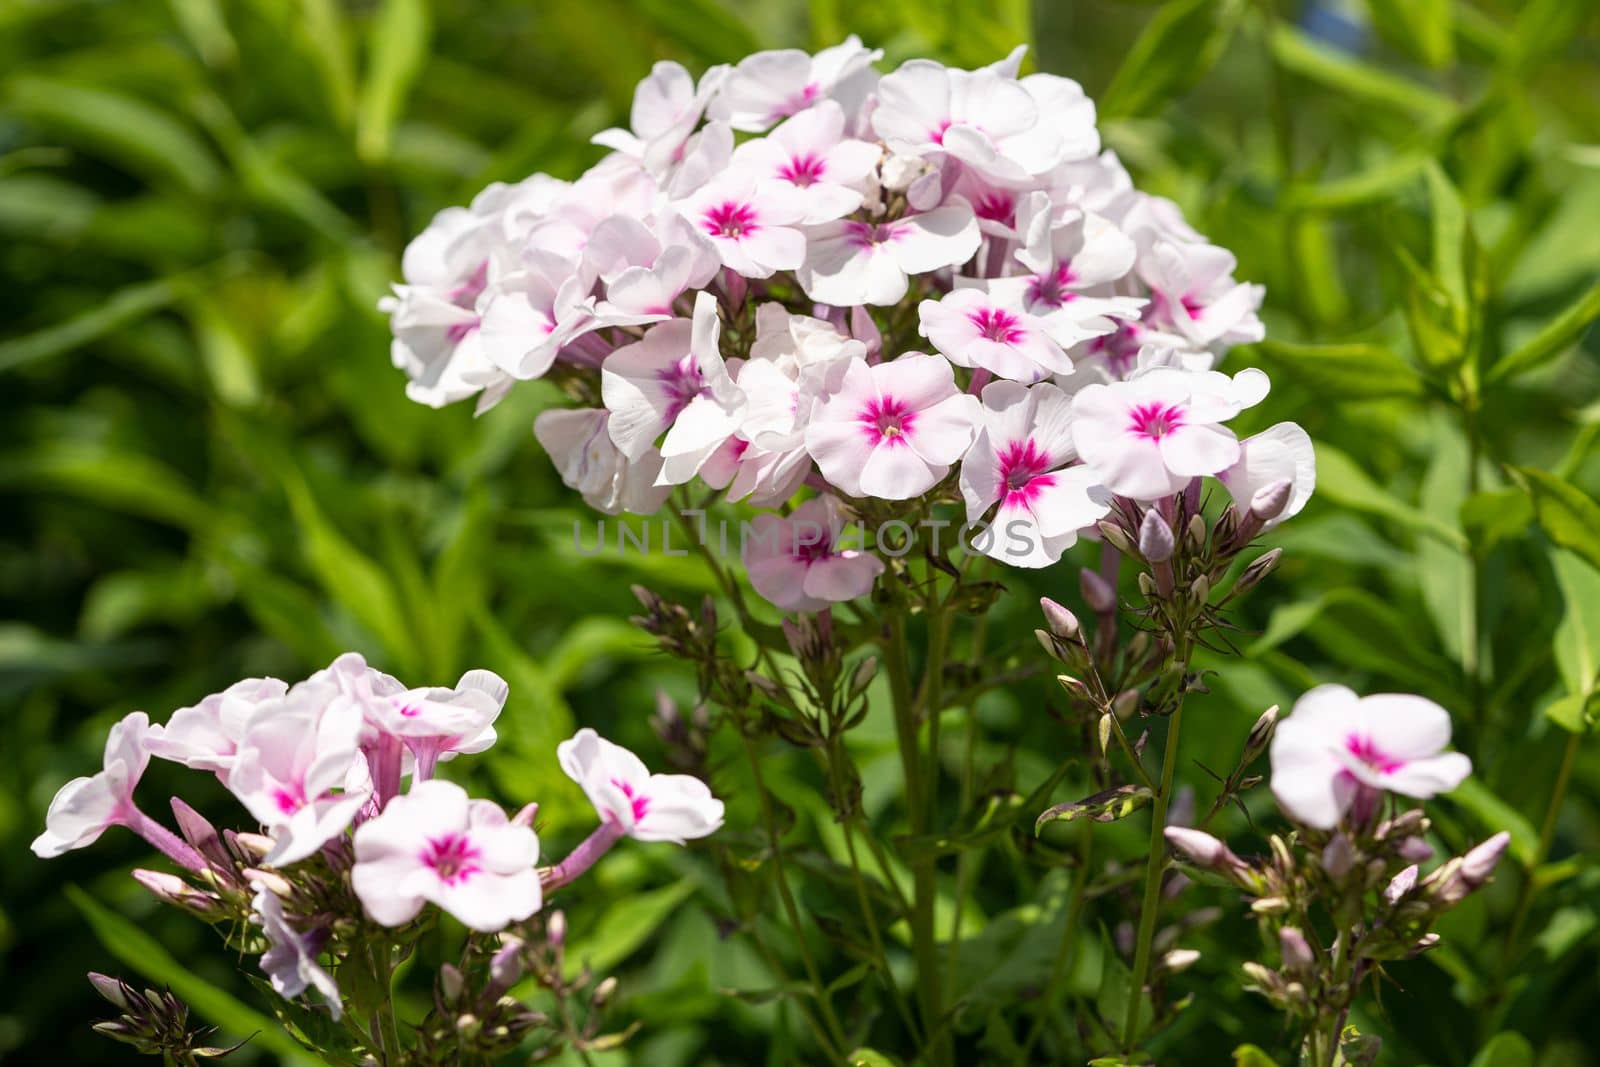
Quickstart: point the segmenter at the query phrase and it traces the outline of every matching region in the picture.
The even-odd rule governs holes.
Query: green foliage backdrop
[[[889,53],[982,65],[1027,40],[1036,66],[1077,78],[1100,103],[1105,135],[1147,189],[1179,201],[1196,227],[1239,254],[1239,278],[1266,283],[1269,340],[1247,355],[1274,373],[1273,416],[1301,422],[1319,443],[1319,495],[1277,538],[1286,563],[1241,618],[1244,656],[1197,701],[1186,756],[1222,768],[1253,717],[1320,680],[1424,693],[1449,707],[1480,775],[1435,812],[1451,846],[1509,827],[1515,864],[1449,921],[1444,949],[1400,969],[1406,1007],[1362,1026],[1389,1035],[1386,1064],[1592,1064],[1594,1005],[1600,1002],[1600,759],[1590,731],[1600,670],[1600,339],[1584,330],[1600,311],[1600,18],[1588,0],[1389,0],[1307,7],[1275,0],[1175,0],[1171,3],[773,0],[540,0],[13,0],[0,6],[0,575],[0,699],[3,703],[0,1058],[110,1063],[121,1053],[86,1030],[99,1011],[82,972],[119,969],[171,984],[233,1040],[263,1029],[237,1062],[269,1062],[284,1049],[207,931],[145,900],[124,872],[145,857],[131,834],[46,866],[25,851],[55,787],[94,764],[107,722],[138,706],[158,717],[246,674],[298,677],[349,647],[418,685],[487,665],[512,682],[502,744],[478,766],[508,803],[538,798],[555,844],[577,840],[587,808],[554,764],[553,743],[585,721],[646,752],[656,689],[692,701],[692,685],[626,624],[636,580],[687,597],[715,588],[696,560],[576,553],[572,522],[586,515],[530,439],[541,389],[525,386],[485,418],[409,404],[376,306],[408,235],[488,182],[544,170],[570,178],[598,156],[587,136],[624,115],[634,83],[658,57],[700,68],[768,46],[824,46],[853,31]],[[583,957],[623,974],[623,1017],[643,1020],[644,1034],[605,1062],[658,1065],[781,1062],[795,1024],[762,961],[712,919],[713,875],[689,853],[640,847],[608,860],[569,918]],[[964,931],[962,1027],[970,1032],[1042,986],[1064,901],[1054,845],[1029,839],[1028,818],[988,856]],[[982,702],[981,789],[1029,792],[1082,743],[1036,679]],[[1273,1042],[1271,1015],[1238,990],[1224,945],[1254,934],[1232,908],[1185,979],[1198,1001],[1168,1040],[1162,1062],[1219,1063],[1239,1041]],[[1028,649],[1036,594],[1076,601],[1074,566],[1014,577],[989,623],[999,655]],[[807,764],[773,749],[770,780],[822,861],[841,845]],[[868,810],[899,786],[889,725],[870,721],[860,735]],[[1067,983],[1071,996],[1094,998],[1104,954],[1087,951]],[[1141,834],[1097,827],[1113,854],[1138,860]],[[145,788],[153,799],[177,788],[179,773],[158,767]],[[730,764],[731,826],[751,823]],[[229,816],[231,801],[216,789],[199,806]]]

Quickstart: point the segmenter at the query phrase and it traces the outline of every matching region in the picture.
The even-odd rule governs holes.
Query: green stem
[[[1568,738],[1544,818],[1535,852],[1531,858],[1519,889],[1512,920],[1508,929],[1496,986],[1496,999],[1503,990],[1521,931],[1531,909],[1536,871],[1546,860],[1553,841],[1557,821],[1574,768],[1577,755],[1584,735],[1579,733],[1570,733]]]
[[[888,637],[884,651],[902,766],[906,781],[906,794],[911,836],[920,839],[927,831],[928,809],[923,784],[916,712],[912,691],[903,605],[890,605],[887,614]],[[934,895],[936,891],[932,856],[921,855],[912,860],[913,889],[911,923],[914,958],[917,972],[918,999],[929,1044],[925,1050],[931,1063],[949,1063],[953,1054],[947,1032],[941,1032],[942,996],[934,926]]]
[[[1176,769],[1183,706],[1181,691],[1177,706],[1170,717],[1166,739],[1160,787],[1153,800],[1147,864],[1134,962],[1123,1029],[1123,1051],[1131,1054],[1137,1037],[1142,993],[1148,973],[1159,904],[1160,887],[1166,864],[1166,851],[1164,833]],[[1187,649],[1179,653],[1181,663],[1187,666]]]
[[[868,896],[865,879],[859,861],[851,824],[847,819],[842,826],[859,904],[885,984],[892,1000],[912,1040],[917,1043],[921,1042],[915,1020],[908,1004],[895,982],[882,935]]]
[[[848,1040],[834,1010],[804,934],[804,926],[787,879],[772,801],[753,742],[741,727],[739,733],[756,785],[764,824],[771,846],[775,880],[788,922],[793,932],[800,957],[808,979],[813,988],[833,1045],[829,1056],[835,1056],[845,1048]]]

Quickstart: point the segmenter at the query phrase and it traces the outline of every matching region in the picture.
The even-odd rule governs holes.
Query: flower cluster
[[[439,762],[490,748],[509,689],[499,675],[471,670],[453,687],[410,688],[350,652],[293,686],[272,678],[246,679],[153,726],[144,712],[132,712],[110,730],[101,772],[70,782],[57,793],[33,850],[45,858],[90,844],[112,825],[133,829],[182,868],[186,876],[138,870],[134,877],[159,897],[230,931],[245,930],[239,947],[260,955],[260,965],[278,994],[290,1000],[314,989],[337,1020],[349,1005],[333,975],[408,951],[409,937],[394,946],[374,929],[413,925],[430,903],[476,932],[498,933],[532,918],[552,893],[577,878],[622,837],[682,844],[718,830],[724,806],[697,777],[651,774],[635,755],[585,729],[559,747],[559,763],[594,803],[601,825],[561,863],[541,869],[534,804],[512,817],[491,801],[471,798],[460,785],[433,777]],[[179,834],[139,810],[133,793],[152,756],[216,775],[262,831],[219,832],[180,799],[171,800]]]
[[[1261,288],[1234,280],[1235,258],[1188,227],[1174,204],[1140,192],[1096,131],[1094,106],[1074,81],[1046,73],[1019,76],[1023,51],[975,71],[915,59],[886,74],[873,66],[882,56],[853,38],[821,52],[767,51],[694,77],[677,63],[659,62],[635,93],[629,127],[596,135],[609,154],[572,183],[539,174],[441,212],[405,252],[404,281],[385,302],[411,398],[435,406],[476,396],[483,411],[521,379],[553,379],[577,404],[540,414],[533,430],[568,484],[604,513],[654,513],[676,487],[697,481],[731,500],[797,515],[766,520],[779,545],[756,550],[748,561],[757,590],[786,611],[813,611],[869,591],[880,568],[837,544],[837,522],[850,513],[914,519],[939,501],[964,507],[969,545],[1013,566],[1048,566],[1122,499],[1149,504],[1215,476],[1243,508],[1268,489],[1282,498],[1273,522],[1298,512],[1315,483],[1311,442],[1287,423],[1241,441],[1225,423],[1266,396],[1267,378],[1255,369],[1228,376],[1211,369],[1231,346],[1261,339]]]
[[[1432,701],[1413,695],[1381,694],[1361,698],[1343,685],[1323,685],[1306,693],[1281,725],[1269,714],[1271,790],[1295,828],[1291,835],[1270,837],[1268,855],[1248,862],[1219,839],[1199,829],[1168,825],[1165,840],[1182,860],[1245,891],[1276,965],[1245,963],[1246,986],[1266,997],[1304,1030],[1306,1063],[1371,1062],[1377,1039],[1346,1033],[1345,1020],[1360,989],[1387,962],[1414,957],[1439,943],[1433,924],[1489,880],[1510,839],[1504,831],[1422,875],[1420,866],[1435,854],[1426,838],[1432,826],[1421,808],[1385,804],[1388,795],[1426,799],[1458,786],[1472,770],[1468,756],[1443,750],[1450,740],[1449,714]],[[1266,739],[1253,736],[1257,751]]]

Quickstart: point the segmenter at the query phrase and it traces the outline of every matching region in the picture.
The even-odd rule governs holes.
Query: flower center
[[[448,327],[446,331],[446,340],[453,345],[458,345],[468,336],[479,328],[480,320],[476,318],[469,321],[457,323]]]
[[[423,864],[433,869],[440,880],[449,885],[455,885],[466,880],[483,869],[477,862],[481,855],[479,850],[465,834],[449,833],[429,840],[421,858]]]
[[[912,432],[917,413],[901,400],[890,395],[873,399],[860,413],[859,418],[873,444],[886,444],[892,446],[904,444],[906,435]]]
[[[1024,339],[1025,333],[1018,318],[1011,313],[1002,309],[984,307],[969,313],[969,321],[977,328],[984,339],[1001,344],[1014,344]]]
[[[280,811],[287,815],[291,815],[305,807],[307,801],[302,783],[294,783],[287,786],[281,786],[273,792],[272,796]]]
[[[487,286],[488,261],[486,259],[477,267],[469,278],[453,289],[448,294],[452,303],[465,309],[474,308],[478,297]]]
[[[1184,425],[1184,412],[1178,405],[1164,404],[1156,402],[1135,406],[1130,413],[1130,429],[1133,433],[1153,440],[1157,440]]]
[[[666,416],[668,422],[674,421],[695,397],[708,394],[708,388],[704,379],[691,356],[686,356],[657,373],[668,404]]]
[[[636,823],[646,815],[649,809],[649,798],[642,795],[636,795],[634,788],[628,783],[618,779],[612,779],[611,783],[630,801],[632,818]]]
[[[759,228],[755,209],[748,204],[734,201],[726,201],[712,207],[703,214],[702,225],[710,236],[736,240],[754,233]]]
[[[1346,740],[1346,749],[1353,756],[1368,766],[1384,774],[1392,773],[1404,766],[1406,761],[1386,755],[1380,750],[1369,736],[1360,734],[1350,734]]]
[[[903,231],[898,223],[889,223],[878,225],[863,222],[851,221],[844,224],[844,239],[852,246],[860,249],[871,249],[896,240]]]
[[[1015,210],[1015,198],[1011,194],[1003,192],[987,192],[980,195],[973,205],[975,214],[980,218],[1008,225],[1013,222]]]
[[[800,187],[808,187],[821,180],[826,170],[825,160],[815,153],[808,153],[792,157],[779,169],[778,176],[782,179]]]

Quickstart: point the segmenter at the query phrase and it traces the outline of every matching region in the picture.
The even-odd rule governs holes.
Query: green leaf
[[[1505,1031],[1497,1034],[1486,1043],[1471,1062],[1470,1067],[1532,1067],[1535,1062],[1535,1053],[1529,1041],[1522,1034],[1512,1031]]]
[[[1236,1048],[1233,1053],[1234,1067],[1278,1067],[1277,1063],[1265,1051],[1254,1045],[1244,1045]]]
[[[373,19],[368,45],[368,73],[362,88],[357,117],[357,151],[362,160],[370,163],[381,162],[389,156],[394,129],[408,93],[426,61],[429,46],[430,20],[426,0],[386,0]]]
[[[1488,377],[1492,383],[1542,366],[1579,342],[1587,328],[1600,314],[1600,282],[1597,282],[1545,326],[1530,340],[1501,358],[1491,369]]]
[[[1562,591],[1565,609],[1554,635],[1554,654],[1562,680],[1569,694],[1586,698],[1600,690],[1600,571],[1570,552],[1557,550],[1550,554],[1558,588]]]
[[[1286,375],[1336,402],[1389,397],[1418,397],[1424,394],[1424,383],[1415,369],[1385,346],[1368,342],[1317,344],[1263,341],[1254,349],[1263,359],[1282,368]]]
[[[196,975],[190,968],[173,957],[159,941],[135,923],[110,910],[75,885],[65,886],[65,893],[84,916],[102,945],[122,962],[154,982],[163,983],[204,1018],[239,1037],[246,1037],[276,1053],[284,1062],[305,1067],[317,1067],[320,1063],[272,1020]]]
[[[1072,822],[1082,818],[1104,823],[1120,820],[1150,803],[1154,796],[1147,786],[1126,784],[1097,793],[1078,801],[1054,805],[1039,815],[1035,824],[1035,834],[1039,833],[1045,825],[1057,821]]]
[[[858,1048],[847,1055],[846,1061],[850,1067],[899,1067],[899,1062],[885,1054],[870,1048]]]
[[[594,922],[593,933],[569,946],[566,956],[566,978],[575,978],[586,965],[599,975],[609,972],[629,957],[649,939],[667,918],[695,892],[695,883],[687,878],[649,891],[627,894],[610,904]]]
[[[157,460],[138,453],[80,440],[62,439],[25,446],[0,462],[0,486],[21,486],[37,491],[63,493],[77,496],[113,510],[171,524],[196,531],[217,529],[222,519],[182,476]]]
[[[1099,101],[1098,112],[1105,119],[1128,118],[1152,112],[1199,81],[1218,59],[1237,20],[1240,4],[1210,0],[1178,0],[1165,4],[1145,26]]]
[[[1528,495],[1518,488],[1510,487],[1474,493],[1461,503],[1459,514],[1461,525],[1478,555],[1485,556],[1500,543],[1520,537],[1534,517],[1533,507]]]
[[[284,485],[308,562],[323,588],[335,603],[377,637],[400,670],[416,666],[419,654],[396,587],[374,561],[351,544],[325,516],[304,479],[297,471],[286,475]]]
[[[1270,45],[1274,58],[1289,71],[1343,93],[1355,102],[1376,106],[1404,116],[1419,118],[1431,123],[1442,124],[1455,114],[1456,106],[1447,96],[1412,81],[1389,74],[1312,39],[1293,27],[1280,23],[1272,31]]]
[[[1375,28],[1387,43],[1431,67],[1438,68],[1448,66],[1454,61],[1453,0],[1367,0]]]
[[[1446,654],[1459,665],[1476,660],[1478,639],[1476,609],[1476,569],[1465,549],[1451,547],[1433,538],[1420,538],[1416,544],[1417,572],[1424,602]],[[1469,449],[1463,436],[1442,416],[1433,419],[1432,433],[1433,454],[1421,488],[1420,505],[1426,513],[1436,516],[1458,516],[1466,496],[1469,477]]]
[[[186,125],[138,98],[61,79],[22,74],[7,80],[0,98],[16,116],[58,134],[154,180],[168,182],[191,195],[208,196],[220,187],[223,176],[213,153]]]
[[[169,0],[169,6],[178,25],[207,65],[214,67],[227,66],[236,58],[237,49],[218,0]]]
[[[1287,604],[1274,610],[1261,637],[1247,649],[1246,656],[1258,659],[1297,635],[1307,635],[1339,662],[1351,667],[1373,671],[1419,691],[1439,691],[1455,673],[1449,663],[1416,641],[1414,622],[1387,602],[1362,588],[1337,588],[1312,601]]]
[[[733,10],[715,0],[635,0],[631,7],[637,16],[649,21],[663,34],[709,63],[737,61],[763,47],[748,23]]]
[[[1503,830],[1509,832],[1511,839],[1508,848],[1514,858],[1525,867],[1531,864],[1538,850],[1538,834],[1530,820],[1495,794],[1478,777],[1470,777],[1448,794],[1449,800],[1469,812],[1485,830],[1496,832]]]
[[[1387,518],[1417,532],[1436,538],[1455,548],[1464,550],[1468,545],[1465,536],[1451,525],[1400,500],[1372,480],[1350,456],[1333,446],[1317,441],[1316,450],[1318,492],[1324,497],[1347,508]]]
[[[1281,197],[1286,210],[1311,210],[1334,211],[1366,206],[1391,197],[1411,185],[1417,174],[1429,161],[1431,157],[1416,153],[1396,155],[1371,168],[1315,184],[1289,184]]]
[[[1558,545],[1577,553],[1593,566],[1600,567],[1600,505],[1582,491],[1552,474],[1533,467],[1510,468],[1513,479],[1529,494],[1533,503],[1536,517],[1547,536]]]
[[[175,279],[162,279],[121,289],[64,322],[24,335],[0,342],[0,372],[73,350],[123,328],[172,304],[178,298],[181,286]]]

